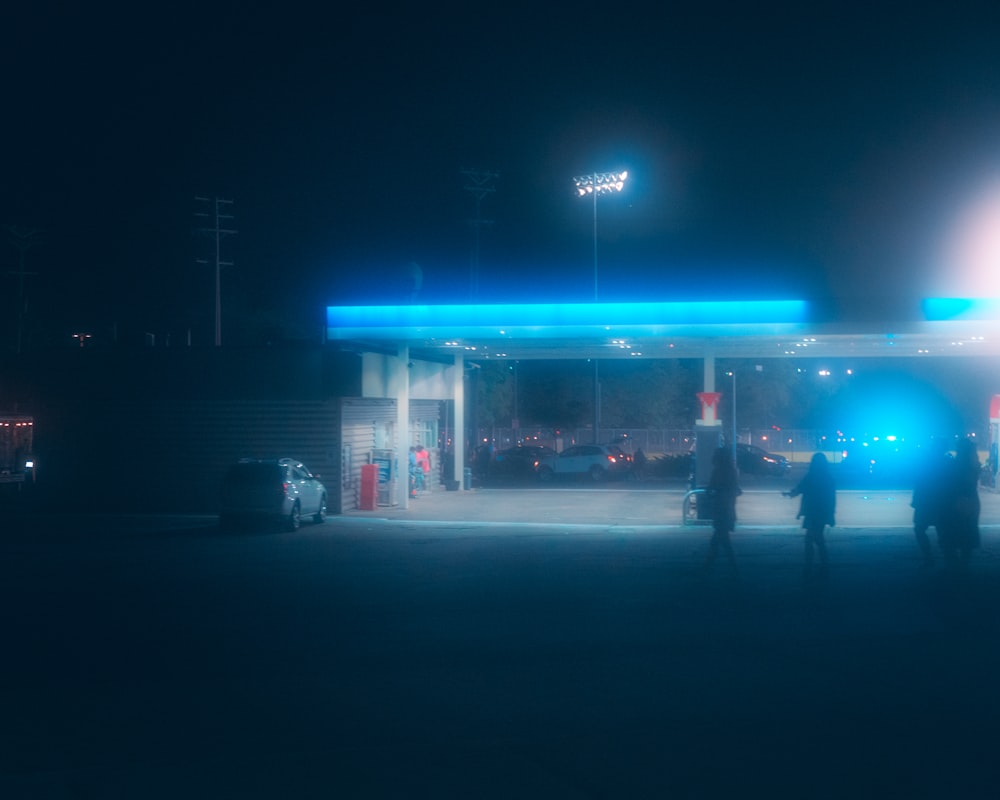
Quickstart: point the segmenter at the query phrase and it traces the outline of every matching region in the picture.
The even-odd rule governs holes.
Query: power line
[[[24,280],[26,276],[38,274],[25,270],[25,252],[40,241],[42,231],[38,229],[23,229],[11,224],[7,228],[12,243],[19,251],[19,266],[17,270],[11,270],[9,274],[18,276],[19,283],[18,298],[18,311],[16,341],[16,351],[19,356],[22,352],[24,315],[26,308],[24,292]]]
[[[194,216],[210,220],[211,227],[198,228],[199,232],[213,236],[215,246],[214,251],[215,283],[215,347],[221,346],[222,337],[221,318],[221,269],[225,266],[233,266],[233,261],[226,261],[221,258],[221,241],[224,236],[235,235],[239,231],[228,228],[222,228],[223,224],[234,219],[234,215],[227,213],[223,213],[223,209],[233,206],[233,200],[216,198],[196,197],[196,201],[207,204],[212,203],[212,212],[196,212]],[[197,263],[206,264],[211,262],[198,258]]]
[[[481,230],[484,226],[493,225],[493,220],[482,219],[481,210],[481,201],[496,190],[492,183],[499,178],[499,173],[485,170],[471,169],[465,169],[461,170],[467,181],[463,189],[475,199],[475,217],[467,222],[473,229],[473,241],[470,265],[470,295],[473,300],[478,299],[479,285],[479,273],[481,234]]]

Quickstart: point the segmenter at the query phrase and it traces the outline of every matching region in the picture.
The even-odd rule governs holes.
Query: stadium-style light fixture
[[[628,175],[627,171],[598,173],[573,178],[579,196],[583,197],[589,194],[604,194],[622,191]]]

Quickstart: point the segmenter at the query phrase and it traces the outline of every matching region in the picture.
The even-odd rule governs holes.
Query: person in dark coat
[[[814,453],[807,472],[800,482],[790,491],[783,494],[790,497],[801,496],[799,511],[796,518],[802,518],[802,526],[805,531],[805,573],[808,578],[812,573],[814,557],[818,555],[820,575],[825,577],[828,567],[828,559],[824,533],[826,526],[833,526],[835,522],[836,490],[835,483],[827,459],[823,453]]]
[[[973,550],[979,547],[980,541],[979,523],[980,503],[978,492],[978,482],[981,467],[975,445],[970,439],[962,439],[956,445],[955,456],[948,466],[942,483],[940,513],[938,526],[940,544],[947,567],[963,567],[968,564]]]
[[[644,480],[647,464],[647,458],[641,447],[635,451],[633,459],[633,470],[636,480]]]
[[[732,450],[727,447],[720,447],[713,452],[712,469],[707,487],[708,499],[711,505],[713,533],[705,566],[706,570],[713,565],[720,549],[725,553],[734,575],[737,567],[729,533],[735,530],[736,514],[736,498],[743,493],[740,488]]]
[[[916,540],[920,549],[924,566],[931,567],[934,561],[933,551],[927,529],[933,526],[938,530],[943,477],[949,464],[941,447],[932,440],[918,467],[910,504],[913,509],[913,527]]]

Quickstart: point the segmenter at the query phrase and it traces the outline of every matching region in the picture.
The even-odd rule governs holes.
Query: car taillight
[[[289,483],[284,481],[281,485],[281,493],[283,496],[287,496],[288,492]]]
[[[607,458],[610,463],[616,463],[616,459],[613,455],[608,455]]]

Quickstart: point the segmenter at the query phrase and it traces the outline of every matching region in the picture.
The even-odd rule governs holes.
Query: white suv
[[[601,445],[586,444],[572,446],[558,454],[542,458],[535,462],[535,471],[541,481],[550,481],[558,476],[567,476],[578,477],[587,476],[595,481],[601,481],[614,476],[629,477],[631,473],[630,459],[618,448]]]
[[[298,461],[290,458],[274,459],[243,459],[230,467],[223,482],[219,523],[224,527],[232,526],[239,520],[267,519],[279,522],[287,530],[294,531],[298,529],[303,516],[309,516],[317,523],[325,522],[327,511],[327,490],[320,480]]]

